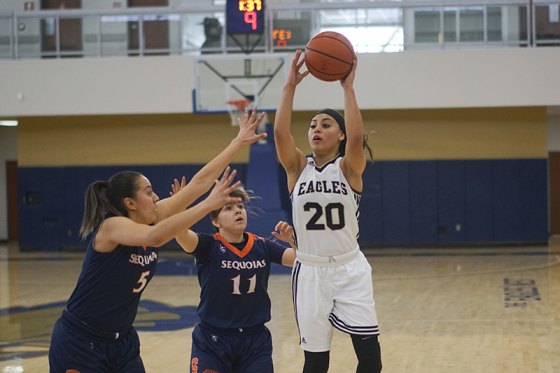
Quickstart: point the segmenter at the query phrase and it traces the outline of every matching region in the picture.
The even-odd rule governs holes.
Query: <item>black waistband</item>
[[[204,328],[212,332],[221,333],[241,334],[244,333],[253,333],[261,331],[265,328],[265,324],[260,324],[253,326],[249,327],[231,328],[221,328],[210,325],[201,321],[199,324]]]
[[[112,340],[116,340],[123,335],[117,332],[109,332],[101,331],[91,326],[74,315],[65,308],[62,314],[63,319],[73,326],[84,332],[93,336],[105,339]]]

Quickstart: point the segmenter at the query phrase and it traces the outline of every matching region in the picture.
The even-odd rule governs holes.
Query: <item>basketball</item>
[[[316,35],[309,40],[305,48],[304,59],[307,69],[312,75],[321,80],[329,82],[342,79],[351,71],[355,55],[352,44],[346,37],[339,33],[331,31],[325,31]]]

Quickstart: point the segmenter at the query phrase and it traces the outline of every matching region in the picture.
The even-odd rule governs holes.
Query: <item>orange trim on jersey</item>
[[[253,246],[255,238],[254,234],[245,231],[248,237],[247,242],[243,249],[240,250],[226,240],[221,234],[217,233],[214,234],[214,237],[218,240],[227,248],[233,253],[242,258],[246,256],[251,250]]]

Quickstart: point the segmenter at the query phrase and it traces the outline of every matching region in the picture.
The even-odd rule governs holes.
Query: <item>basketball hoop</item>
[[[248,99],[244,99],[242,100],[230,100],[226,102],[228,111],[231,119],[231,126],[239,126],[243,121],[246,108],[252,104],[252,101]]]
[[[226,101],[228,112],[230,116],[232,126],[239,126],[243,122],[246,109],[252,110],[253,101],[248,99],[241,100],[232,100]],[[258,133],[266,131],[266,123],[268,123],[268,117],[266,113],[258,124],[257,131]],[[259,140],[259,144],[266,144],[266,139]]]

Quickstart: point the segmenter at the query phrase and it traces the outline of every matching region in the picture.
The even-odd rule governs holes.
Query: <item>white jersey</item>
[[[299,177],[291,194],[293,223],[295,231],[298,252],[309,255],[318,256],[334,256],[344,254],[356,250],[358,246],[359,225],[358,227],[360,193],[353,191],[345,177],[340,166],[341,157],[337,157],[320,168],[315,165],[312,156],[308,156],[306,166]]]

